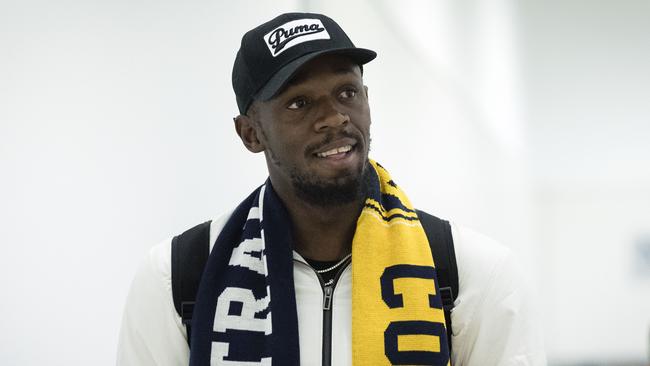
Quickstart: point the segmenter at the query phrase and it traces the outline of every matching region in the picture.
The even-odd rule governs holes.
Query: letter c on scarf
[[[392,309],[404,307],[404,303],[403,294],[395,294],[394,281],[399,278],[407,278],[430,279],[437,290],[438,286],[436,275],[435,268],[428,266],[423,266],[402,264],[385,268],[380,280],[381,284],[382,298],[388,307]],[[428,294],[429,307],[442,309],[442,303],[440,297],[433,294]]]

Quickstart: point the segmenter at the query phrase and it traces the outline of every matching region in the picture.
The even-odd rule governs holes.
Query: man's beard
[[[368,154],[370,150],[371,139],[368,135],[368,148],[365,154],[365,158],[356,174],[341,178],[335,182],[324,181],[312,175],[301,172],[295,167],[284,167],[285,171],[288,170],[291,182],[297,196],[304,201],[309,204],[322,207],[330,207],[352,203],[356,201],[365,200],[368,190],[372,181],[374,171],[368,160]],[[342,132],[339,136],[329,135],[321,143],[309,146],[305,149],[310,152],[332,141],[338,136],[355,138],[358,142],[361,138],[360,136],[347,132]],[[267,147],[272,163],[282,169],[282,164],[273,150],[269,147]],[[268,139],[263,130],[262,131],[266,139]]]
[[[302,200],[312,205],[324,207],[329,207],[347,204],[362,200],[366,197],[371,176],[371,166],[366,158],[360,170],[357,174],[343,178],[337,182],[325,182],[315,177],[301,174],[296,170],[291,171],[291,181],[297,195]]]

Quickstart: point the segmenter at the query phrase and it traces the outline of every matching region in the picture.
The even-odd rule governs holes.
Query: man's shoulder
[[[157,273],[159,277],[171,282],[171,248],[173,237],[202,224],[198,223],[189,227],[173,236],[167,238],[151,247],[145,261],[145,265],[150,267],[150,269]],[[233,210],[229,210],[209,220],[210,224],[210,249],[211,249],[218,236],[231,215]]]
[[[515,277],[521,277],[524,273],[511,249],[499,242],[485,235],[464,226],[451,222],[459,279],[460,293],[465,300],[476,296],[475,300],[483,301],[487,291],[491,297],[502,295],[514,291],[518,291],[526,284],[511,280]]]
[[[454,244],[459,270],[466,269],[476,272],[484,273],[493,269],[495,265],[511,257],[512,254],[510,249],[499,242],[485,235],[467,227],[454,222],[450,222]]]
[[[454,361],[458,364],[471,364],[479,362],[483,364],[514,364],[515,360],[523,365],[541,365],[545,364],[542,338],[528,276],[517,260],[516,256],[509,248],[485,235],[463,226],[451,223],[458,267],[460,291],[452,314],[455,356]]]
[[[125,306],[119,340],[118,355],[118,365],[177,365],[184,364],[189,357],[185,329],[174,307],[172,292],[171,248],[173,237],[169,237],[150,248],[147,254],[141,263],[132,282]],[[231,213],[227,212],[210,220],[211,242],[215,240]]]
[[[459,277],[459,296],[457,300],[457,310],[459,314],[464,314],[465,319],[459,323],[464,323],[474,317],[480,317],[484,310],[503,305],[503,300],[509,296],[520,297],[527,297],[527,290],[526,276],[512,251],[507,247],[495,240],[485,235],[461,225],[451,223]],[[461,328],[467,324],[458,324]]]

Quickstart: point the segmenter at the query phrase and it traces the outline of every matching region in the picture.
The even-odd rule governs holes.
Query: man
[[[331,19],[320,14],[294,13],[281,15],[244,34],[233,70],[233,84],[240,113],[235,119],[235,128],[245,147],[253,153],[264,152],[270,178],[232,211],[208,224],[211,252],[203,271],[191,325],[191,353],[186,331],[172,300],[171,239],[153,248],[135,278],[125,309],[118,353],[118,365],[380,365],[401,364],[440,365],[541,365],[545,363],[538,330],[530,314],[530,303],[517,268],[508,250],[484,237],[456,225],[450,225],[457,258],[460,289],[451,318],[453,336],[448,340],[438,280],[427,237],[411,202],[382,166],[368,158],[371,119],[362,66],[376,57],[375,52],[355,47],[341,28]]]

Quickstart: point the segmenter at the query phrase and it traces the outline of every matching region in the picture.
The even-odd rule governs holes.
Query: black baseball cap
[[[253,100],[268,100],[276,95],[302,65],[318,56],[335,53],[345,55],[361,66],[377,57],[375,51],[355,47],[341,27],[333,20],[325,15],[312,13],[285,13],[249,31],[242,37],[240,49],[237,53],[232,72],[232,83],[240,113],[245,114]]]

